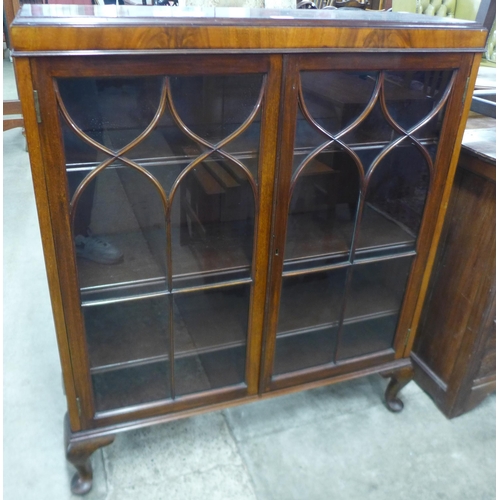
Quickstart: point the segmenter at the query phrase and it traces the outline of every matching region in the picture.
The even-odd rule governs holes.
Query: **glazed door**
[[[273,102],[279,92],[278,60],[267,57],[184,57],[144,58],[133,63],[104,57],[91,63],[78,61],[80,77],[75,78],[71,60],[43,61],[37,66],[44,138],[53,160],[47,172],[52,213],[60,256],[58,264],[64,291],[67,328],[77,389],[87,419],[99,425],[236,398],[257,392],[274,166],[277,107]]]
[[[339,55],[333,56],[289,57],[285,65],[285,109],[279,169],[279,183],[274,219],[272,269],[273,282],[270,291],[262,390],[271,390],[379,365],[402,357],[431,240],[432,230],[449,164],[440,149],[445,122],[453,128],[457,125],[449,122],[452,99],[462,98],[453,92],[458,76],[459,59],[454,56],[437,57],[430,68],[428,57],[414,56]]]

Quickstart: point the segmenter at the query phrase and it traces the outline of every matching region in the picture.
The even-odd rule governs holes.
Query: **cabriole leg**
[[[71,483],[71,490],[74,495],[83,495],[89,492],[92,487],[92,483],[93,473],[90,461],[90,457],[94,451],[110,444],[114,441],[115,436],[104,436],[85,438],[78,438],[70,430],[68,419],[66,415],[65,422],[65,450],[67,460],[75,467],[77,471],[73,477]]]
[[[385,403],[388,409],[393,412],[400,412],[404,408],[404,404],[398,396],[399,391],[413,379],[413,369],[412,365],[407,367],[401,368],[392,372],[382,374],[383,377],[391,377],[385,393]]]

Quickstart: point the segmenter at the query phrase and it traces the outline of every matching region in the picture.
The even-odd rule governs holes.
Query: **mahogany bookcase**
[[[113,441],[115,433],[206,411],[376,373],[390,377],[385,403],[394,412],[404,407],[396,393],[412,378],[410,354],[446,209],[475,78],[487,32],[474,23],[382,12],[205,9],[186,10],[139,7],[25,5],[12,25],[13,52],[23,110],[68,409],[66,424],[66,454],[77,470],[71,490],[82,495],[92,487],[91,453]],[[110,263],[104,254],[81,252],[82,241],[115,251]]]

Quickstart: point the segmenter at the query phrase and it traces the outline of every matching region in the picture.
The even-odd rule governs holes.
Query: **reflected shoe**
[[[75,239],[76,256],[102,264],[116,264],[123,261],[123,253],[104,238],[97,236],[86,236],[78,235]]]

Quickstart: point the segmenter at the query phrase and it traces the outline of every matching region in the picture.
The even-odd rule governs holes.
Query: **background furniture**
[[[13,128],[24,126],[20,101],[16,99],[3,100],[3,130],[9,130]],[[4,10],[4,26],[3,24],[5,41],[9,52],[11,48],[10,35],[10,26],[20,6],[18,0],[4,0],[3,4]]]
[[[91,489],[92,473],[88,459],[93,451],[112,442],[117,432],[244,402],[375,373],[390,377],[385,402],[393,412],[403,409],[397,393],[412,377],[410,354],[452,182],[472,89],[466,82],[475,78],[487,32],[478,27],[397,14],[331,11],[285,11],[282,17],[263,11],[226,10],[184,19],[169,9],[148,17],[124,17],[124,9],[116,9],[118,25],[109,21],[109,9],[96,6],[91,30],[75,22],[81,8],[25,5],[12,30],[46,262],[67,399],[66,454],[77,470],[71,489],[80,495]],[[89,240],[102,248],[117,248],[111,263],[106,253],[84,253]]]
[[[443,233],[418,334],[412,355],[415,365],[415,377],[420,386],[427,391],[444,414],[450,418],[458,416],[479,404],[496,386],[496,336],[495,313],[496,294],[495,275],[495,233],[496,127],[494,119],[474,114],[469,118]]]

